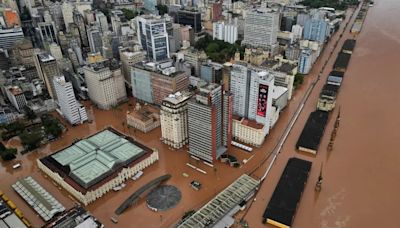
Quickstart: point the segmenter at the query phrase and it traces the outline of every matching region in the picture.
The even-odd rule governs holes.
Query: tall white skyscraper
[[[233,105],[233,111],[235,115],[256,121],[258,123],[264,125],[264,135],[268,134],[271,122],[272,100],[272,92],[275,86],[274,83],[274,75],[266,71],[249,66],[245,63],[238,62],[232,66],[231,75],[230,91],[232,95]]]
[[[88,117],[85,108],[78,103],[75,97],[74,91],[71,82],[66,82],[64,76],[58,76],[60,77],[55,77],[53,81],[57,95],[58,99],[58,104],[60,108],[61,112],[64,117],[69,123],[73,125],[82,123],[88,119]]]
[[[143,15],[138,17],[137,18],[137,28],[138,40],[150,59],[157,62],[158,61],[164,60],[170,57],[169,49],[169,45],[168,34],[166,28],[166,23],[164,19],[158,16],[148,15]]]
[[[279,13],[271,9],[263,8],[259,8],[247,12],[245,20],[244,37],[242,44],[250,46],[256,48],[261,48],[268,49],[277,44],[277,35],[279,28]]]

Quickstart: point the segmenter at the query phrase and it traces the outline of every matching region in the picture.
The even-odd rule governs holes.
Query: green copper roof
[[[87,187],[92,183],[98,181],[97,178],[101,178],[101,176],[112,170],[118,164],[126,162],[145,152],[144,150],[122,137],[108,130],[104,130],[88,138],[82,140],[63,150],[50,156],[63,166],[69,166],[71,176],[84,186]]]

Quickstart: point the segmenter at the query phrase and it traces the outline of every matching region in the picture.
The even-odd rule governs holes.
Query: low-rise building
[[[76,142],[69,146],[45,157],[37,160],[37,164],[40,170],[84,205],[88,205],[101,197],[115,187],[120,185],[133,176],[139,171],[151,165],[159,159],[158,151],[147,147],[137,142],[132,138],[117,131],[112,128],[108,128],[95,134]]]
[[[161,125],[160,118],[160,110],[157,108],[150,105],[145,105],[141,106],[140,103],[136,103],[136,105],[135,110],[127,112],[127,125],[146,133],[160,126]]]

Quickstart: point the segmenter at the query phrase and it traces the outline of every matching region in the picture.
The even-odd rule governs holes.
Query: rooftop
[[[47,62],[55,60],[55,58],[51,55],[47,53],[40,53],[42,54],[38,54],[39,60],[42,62]]]
[[[96,184],[110,178],[117,170],[134,162],[144,156],[150,149],[136,142],[132,139],[123,135],[112,128],[108,128],[89,137],[78,141],[72,144],[72,145],[40,160],[48,167],[64,176],[68,176],[72,185],[82,191],[94,188]]]
[[[141,109],[131,111],[127,113],[127,118],[131,118],[139,120],[145,122],[151,120],[154,122],[155,121],[159,121],[160,110],[157,108],[150,105],[144,105],[139,108]]]
[[[171,94],[167,97],[163,99],[163,102],[167,102],[176,105],[183,102],[188,100],[191,96],[191,94],[190,93],[182,92],[184,93],[178,92],[174,93],[176,94]]]
[[[226,215],[236,206],[243,202],[255,189],[259,185],[259,181],[245,174],[242,175],[230,185],[221,192],[204,206],[178,226],[178,228],[195,227],[201,228],[204,227],[212,227],[222,219]]]

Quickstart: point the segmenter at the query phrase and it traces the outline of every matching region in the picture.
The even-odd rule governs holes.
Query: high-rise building
[[[187,25],[191,26],[194,32],[197,33],[201,32],[202,28],[201,21],[201,13],[195,10],[183,9],[179,10],[178,9],[177,18],[177,23],[181,24],[182,25]]]
[[[9,8],[5,8],[3,12],[3,17],[4,17],[7,28],[12,28],[16,26],[21,26],[21,22],[17,11]]]
[[[88,117],[84,106],[81,105],[77,102],[73,88],[72,83],[65,80],[64,76],[54,77],[53,81],[57,95],[58,100],[58,104],[61,112],[64,117],[69,123],[73,125],[82,123],[88,119]]]
[[[248,117],[249,105],[249,101],[248,103],[249,97],[250,83],[251,71],[248,70],[246,63],[236,62],[232,67],[231,71],[230,84],[230,91],[232,95],[233,105],[233,114],[242,117]]]
[[[213,25],[213,39],[217,39],[222,40],[229,43],[233,44],[238,38],[238,28],[236,25],[232,24],[226,24],[223,22],[214,22]]]
[[[65,26],[63,15],[62,7],[62,3],[57,1],[53,2],[50,1],[46,2],[46,6],[47,5],[50,18],[48,18],[47,11],[45,11],[45,16],[44,14],[45,20],[43,21],[48,22],[54,21],[57,31],[59,31],[64,30]]]
[[[215,83],[220,84],[222,79],[222,70],[223,66],[220,64],[208,60],[208,61],[202,64],[201,67],[201,73],[200,78],[209,83]]]
[[[300,54],[298,66],[298,72],[301,74],[308,74],[310,71],[312,67],[312,50],[307,48],[308,49],[303,49]]]
[[[317,41],[321,43],[324,43],[330,31],[328,22],[327,22],[323,19],[316,18],[312,18],[307,20],[304,26],[303,35],[304,39],[315,41]]]
[[[85,80],[87,85],[89,98],[101,109],[109,109],[117,105],[123,101],[127,98],[123,75],[121,73],[120,67],[113,64],[106,63],[108,61],[104,61],[93,64],[84,67]]]
[[[97,26],[90,26],[92,27],[87,27],[87,35],[91,52],[95,53],[100,52],[100,53],[102,52],[102,48],[103,46],[101,33]]]
[[[189,83],[188,75],[183,71],[179,71],[169,63],[160,64],[161,65],[155,65],[152,63],[142,64],[144,63],[138,63],[132,67],[131,78],[132,76],[132,92],[133,96],[142,101],[155,104],[160,105],[163,99],[169,95],[176,92],[181,91],[187,90]]]
[[[55,43],[51,43],[49,46],[49,50],[51,55],[57,60],[61,60],[63,57],[61,49],[59,45]]]
[[[65,25],[67,33],[69,30],[69,24],[74,22],[73,17],[73,12],[74,8],[72,4],[70,2],[66,1],[64,1],[62,5],[62,12],[63,18]]]
[[[224,92],[221,85],[215,84],[208,84],[199,88],[198,92],[188,103],[188,115],[189,153],[192,155],[209,162],[215,162],[220,156],[226,152],[231,140],[232,107],[232,98],[228,92]]]
[[[161,120],[161,126],[162,140],[165,144],[169,145],[174,148],[178,149],[182,147],[187,144],[189,139],[188,134],[188,106],[187,104],[191,94],[178,92],[170,95],[168,97],[164,98],[161,104],[160,116]]]
[[[184,56],[184,60],[189,63],[192,67],[192,75],[199,77],[201,72],[201,65],[203,61],[207,59],[207,56],[205,52],[204,51],[200,51],[191,47],[183,52]]]
[[[224,26],[225,28],[224,22],[214,22],[213,25],[213,39],[224,40]]]
[[[85,23],[84,18],[79,12],[78,10],[74,10],[73,13],[73,20],[74,22],[78,27],[81,40],[81,44],[86,47],[89,47],[88,40]]]
[[[35,66],[38,72],[38,74],[39,78],[43,80],[45,83],[48,92],[51,98],[52,98],[57,101],[57,95],[55,90],[53,81],[54,77],[60,76],[61,75],[58,67],[56,59],[52,56],[46,53],[39,53],[41,54],[36,54],[34,59],[35,61]]]
[[[143,15],[137,18],[137,28],[138,40],[140,44],[147,53],[148,58],[155,62],[164,60],[170,58],[169,47],[169,43],[165,20],[163,18],[151,15]]]
[[[107,17],[100,11],[96,11],[95,14],[96,23],[97,23],[101,32],[103,33],[107,31],[108,31],[108,29],[109,25],[108,27]]]
[[[232,66],[231,75],[230,91],[232,95],[233,105],[233,111],[234,115],[255,121],[259,124],[265,125],[265,136],[269,132],[272,107],[272,92],[275,86],[274,83],[274,75],[266,71],[249,66],[245,63],[238,62]]]
[[[122,67],[121,66],[122,73],[124,76],[125,82],[128,87],[131,88],[131,67],[145,59],[145,53],[141,51],[132,52],[128,51],[121,51],[120,54],[120,56]]]
[[[50,44],[54,42],[58,44],[59,44],[57,36],[57,31],[54,22],[41,22],[39,23],[38,24],[38,28],[37,28],[40,35],[40,38],[43,46],[47,46],[44,44],[46,43]]]
[[[7,29],[1,29],[0,27],[0,49],[7,50],[11,49],[14,45],[17,42],[23,39],[24,39],[24,34],[21,28],[19,27],[15,27],[17,28]]]
[[[9,86],[5,88],[6,94],[8,99],[18,112],[22,112],[24,109],[27,103],[25,96],[21,88],[17,86]]]
[[[274,46],[277,42],[277,35],[279,28],[279,13],[270,9],[264,8],[259,9],[251,10],[247,12],[245,20],[244,37],[242,44],[256,48],[260,48],[269,49]]]

